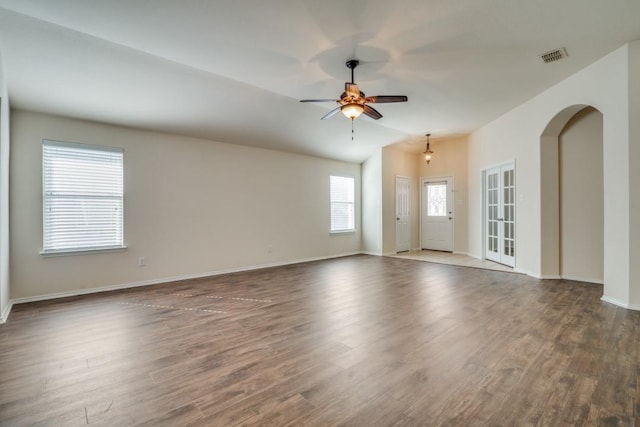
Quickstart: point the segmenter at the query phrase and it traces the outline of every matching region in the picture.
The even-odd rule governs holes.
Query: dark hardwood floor
[[[52,301],[14,306],[8,322],[0,327],[0,425],[187,425],[235,426],[240,425],[465,426],[562,425],[633,425],[639,421],[640,315],[600,301],[602,286],[566,281],[539,281],[523,275],[363,255]]]

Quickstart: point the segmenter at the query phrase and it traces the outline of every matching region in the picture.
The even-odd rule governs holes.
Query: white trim
[[[482,225],[481,229],[482,237],[482,259],[500,263],[509,267],[516,268],[517,262],[517,256],[519,252],[517,232],[518,225],[517,220],[518,203],[517,186],[517,179],[516,158],[498,164],[487,166],[481,170],[481,180],[482,194],[481,199]],[[509,258],[513,258],[513,265],[508,264],[487,258],[486,242],[487,238],[487,200],[486,196],[487,190],[487,184],[486,180],[487,176],[487,172],[493,169],[500,169],[499,178],[501,184],[503,180],[502,168],[512,168],[514,175],[514,232],[515,256]],[[502,201],[504,185],[499,189],[500,199]],[[532,275],[528,273],[523,272],[523,274]],[[505,241],[503,235],[502,243]],[[500,257],[502,261],[502,250]],[[536,274],[532,277],[538,277]]]
[[[590,283],[602,285],[604,285],[604,283],[603,279],[586,278],[582,277],[570,276],[562,276],[561,279],[575,281]]]
[[[411,203],[411,177],[402,175],[395,174],[394,177],[394,217],[398,220],[398,178],[406,180],[408,185],[408,227],[409,247],[408,251],[411,251],[412,229],[411,231],[412,215],[413,213]],[[398,221],[394,223],[395,245],[396,253],[398,253]]]
[[[124,246],[113,247],[107,248],[85,249],[54,250],[45,252],[41,250],[40,255],[43,257],[58,257],[67,256],[86,255],[103,253],[120,252],[124,252],[128,249],[126,245]]]
[[[242,267],[191,274],[133,282],[87,289],[82,289],[29,297],[19,298],[11,300],[9,304],[18,304],[49,300],[53,299],[84,295],[109,291],[125,289],[192,279],[214,276],[232,273],[256,270],[261,269],[323,260],[358,255],[362,252],[351,252],[347,253],[321,257],[308,258],[284,262],[279,262]]]
[[[76,142],[63,141],[47,139],[46,138],[42,140],[43,145],[46,144],[52,146],[68,148],[77,148],[82,147],[88,150],[101,151],[106,151],[118,153],[124,153],[124,149],[120,147],[107,146],[91,144]]]
[[[520,268],[514,267],[513,268],[513,272],[522,274],[538,279],[542,280],[547,278],[551,279],[554,277],[543,277],[536,273],[533,273],[529,271]],[[491,261],[494,262],[496,261]],[[505,264],[500,264],[503,265]]]
[[[356,186],[356,178],[354,175],[334,174],[329,174],[329,234],[336,234],[355,233],[357,229],[356,218],[356,201],[357,197]],[[353,228],[349,229],[332,229],[333,224],[331,220],[332,216],[332,203],[333,203],[331,187],[331,181],[333,177],[338,178],[347,178],[353,180],[353,195],[354,197],[352,202],[353,208]]]
[[[454,254],[468,256],[469,256],[472,257],[466,253],[468,252],[456,251],[455,250],[451,252]],[[475,258],[474,256],[473,258]]]
[[[418,210],[419,222],[419,238],[420,250],[424,249],[428,250],[430,249],[423,248],[422,241],[423,216],[422,207],[422,195],[425,182],[435,182],[444,180],[448,181],[450,178],[452,187],[450,191],[453,195],[453,199],[451,203],[451,209],[453,221],[451,232],[451,240],[452,253],[455,253],[455,242],[456,208],[456,204],[455,195],[456,191],[455,178],[454,173],[449,175],[439,176],[432,176],[420,177],[419,190],[418,188],[419,198],[418,202],[419,206]]]
[[[359,253],[361,254],[375,256],[384,256],[386,255],[381,252],[375,252],[367,251],[363,251]]]
[[[176,276],[167,278],[150,280],[88,289],[77,290],[31,297],[18,298],[10,300],[8,304],[2,312],[0,316],[0,324],[4,324],[7,320],[14,304],[18,304],[41,301],[74,296],[78,296],[115,290],[125,289],[172,282],[239,272],[256,270],[266,268],[309,262],[352,256],[357,255],[384,256],[396,255],[392,252],[385,253],[367,252],[361,251],[321,257],[302,259],[285,262],[264,264],[247,267],[219,270],[210,272]],[[640,311],[640,305],[634,304],[629,304],[613,298],[602,296],[600,300],[627,309]],[[520,269],[514,268],[514,272],[524,274],[531,277],[539,279],[562,279],[558,276],[553,276],[549,275],[541,276]],[[483,259],[469,254],[468,256],[478,259]]]
[[[539,275],[538,278],[545,280],[561,280],[562,278],[561,276],[557,275]]]
[[[2,312],[0,316],[0,324],[5,324],[8,318],[14,302],[10,300],[6,307],[5,308]]]
[[[636,304],[631,304],[609,297],[603,295],[600,300],[623,308],[631,310],[640,311],[640,305]]]

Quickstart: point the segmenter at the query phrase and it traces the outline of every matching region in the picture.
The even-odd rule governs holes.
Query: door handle
[[[505,220],[502,218],[497,218],[496,220],[501,222]]]
[[[400,219],[401,218],[397,217],[396,220],[399,221]]]
[[[451,218],[453,217],[448,217],[449,220],[453,219]]]

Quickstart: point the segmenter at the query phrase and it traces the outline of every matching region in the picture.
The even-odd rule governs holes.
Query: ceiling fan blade
[[[382,114],[373,108],[367,105],[364,105],[364,109],[363,114],[364,114],[370,117],[375,120],[377,120],[383,117]]]
[[[304,100],[300,100],[300,102],[336,102],[336,100],[334,99],[302,99]]]
[[[359,98],[360,96],[360,91],[357,84],[353,83],[346,82],[345,85],[345,93],[349,96],[353,97],[354,98]]]
[[[325,120],[328,119],[338,113],[341,109],[341,107],[336,107],[336,108],[332,110],[328,113],[324,115],[321,119],[321,120]]]
[[[371,103],[388,103],[403,102],[407,102],[408,100],[407,96],[399,96],[401,95],[393,96],[385,96],[379,95],[381,96],[370,96],[366,98],[366,102]]]

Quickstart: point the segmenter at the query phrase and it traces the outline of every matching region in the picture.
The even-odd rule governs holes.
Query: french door
[[[410,220],[410,183],[408,177],[396,176],[396,252],[403,252],[411,250]]]
[[[490,260],[513,267],[515,266],[515,202],[516,198],[515,185],[515,171],[514,162],[485,170],[485,180],[484,184],[485,194],[485,257]]]
[[[444,177],[442,178],[422,178],[421,183],[421,213],[420,217],[421,227],[421,248],[426,249],[453,252],[453,177]]]

